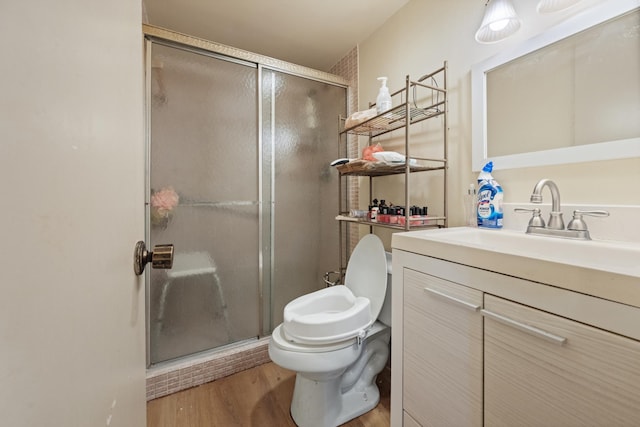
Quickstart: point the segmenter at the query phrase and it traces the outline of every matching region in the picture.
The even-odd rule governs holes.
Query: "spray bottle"
[[[392,108],[392,100],[389,91],[388,87],[386,85],[387,81],[387,77],[380,77],[376,79],[382,82],[382,84],[379,93],[376,100],[376,109],[378,115]]]
[[[479,227],[492,228],[502,228],[503,216],[502,204],[503,198],[503,191],[501,187],[493,178],[491,174],[493,166],[493,162],[489,162],[484,167],[478,177],[477,219],[477,223]]]

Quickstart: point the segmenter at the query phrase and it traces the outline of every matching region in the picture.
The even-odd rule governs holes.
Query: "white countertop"
[[[457,263],[578,292],[633,306],[640,307],[640,244],[632,242],[598,241],[582,241],[527,235],[523,231],[482,229],[461,227],[415,231],[394,234],[392,238],[392,248]]]

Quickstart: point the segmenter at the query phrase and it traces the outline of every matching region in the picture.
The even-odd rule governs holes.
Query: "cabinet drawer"
[[[479,311],[483,300],[481,292],[416,271],[404,269],[404,292],[403,381],[404,385],[403,407],[419,424],[432,426],[482,426],[482,317]]]
[[[485,426],[637,426],[640,422],[640,342],[519,304],[489,295],[485,295],[485,359]]]

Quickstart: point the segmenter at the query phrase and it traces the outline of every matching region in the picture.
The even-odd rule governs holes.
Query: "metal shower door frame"
[[[200,39],[150,25],[142,24],[145,46],[145,198],[145,217],[150,218],[150,177],[151,161],[150,157],[151,137],[151,89],[152,45],[155,43],[223,60],[253,67],[257,69],[256,100],[257,104],[258,196],[258,264],[259,326],[260,336],[270,335],[272,326],[271,305],[271,286],[274,267],[274,248],[273,239],[265,246],[264,237],[267,226],[271,237],[274,232],[274,206],[269,207],[269,224],[265,222],[263,166],[264,162],[263,154],[263,116],[265,109],[263,98],[263,76],[264,70],[284,73],[323,83],[329,84],[347,89],[349,86],[347,81],[339,76],[216,43]],[[146,333],[146,347],[147,367],[150,363],[151,336],[150,331],[150,275],[146,275],[145,281]],[[271,203],[273,204],[275,171],[272,167],[270,178]],[[265,251],[269,252],[269,279],[265,278]],[[145,221],[145,240],[150,241],[151,230],[149,221]],[[273,105],[270,105],[271,111],[273,116]],[[275,151],[271,146],[271,156]],[[275,143],[272,137],[271,144]],[[275,129],[271,129],[272,135]]]

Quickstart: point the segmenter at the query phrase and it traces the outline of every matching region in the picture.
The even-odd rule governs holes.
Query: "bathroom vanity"
[[[396,233],[393,237],[392,385],[391,426],[453,425],[458,426],[530,426],[637,425],[640,420],[640,244],[581,241],[526,235],[522,232],[465,228]]]

